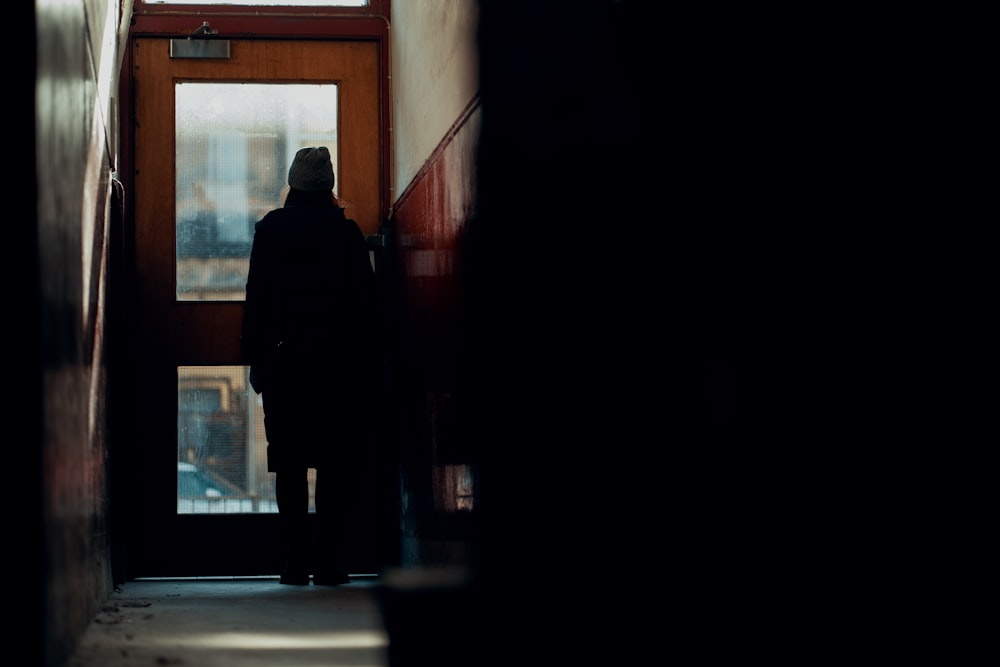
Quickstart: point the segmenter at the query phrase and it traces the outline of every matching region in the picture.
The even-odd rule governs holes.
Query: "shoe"
[[[350,583],[350,578],[347,572],[341,568],[326,568],[316,572],[313,577],[313,582],[315,585],[330,586],[335,586]]]
[[[289,561],[285,566],[280,576],[280,584],[304,586],[309,584],[310,576],[305,566],[300,564]]]

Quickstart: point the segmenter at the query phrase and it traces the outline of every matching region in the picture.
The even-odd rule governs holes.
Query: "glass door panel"
[[[277,507],[274,493],[273,474],[267,472],[266,446],[261,398],[249,386],[247,366],[183,366],[178,368],[178,403],[177,514],[216,514],[277,513]],[[310,470],[310,512],[314,512],[315,470]]]
[[[288,168],[298,148],[323,145],[329,148],[334,166],[335,182],[339,183],[337,139],[337,85],[331,84],[228,83],[192,81],[175,83],[175,217],[176,299],[190,301],[243,301],[254,223],[268,211],[282,205]]]

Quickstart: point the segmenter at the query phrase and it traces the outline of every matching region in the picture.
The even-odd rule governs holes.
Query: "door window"
[[[269,210],[282,206],[288,167],[299,147],[325,145],[329,147],[337,180],[337,86],[333,84],[309,84],[180,82],[175,84],[175,151],[176,299],[187,301],[243,301],[254,225]]]
[[[179,366],[178,371],[177,396],[178,413],[177,422],[177,514],[222,514],[275,513],[277,509],[272,476],[267,472],[266,443],[261,400],[249,387],[246,365],[221,366]],[[314,485],[310,479],[310,510],[314,509],[312,496]]]

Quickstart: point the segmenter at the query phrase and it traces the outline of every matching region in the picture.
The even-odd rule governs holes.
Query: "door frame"
[[[190,33],[186,27],[200,25],[206,16],[136,15],[123,61],[119,109],[128,110],[121,118],[118,176],[126,191],[121,256],[112,260],[123,286],[115,303],[119,304],[117,347],[111,366],[111,441],[112,475],[110,492],[111,514],[112,567],[117,580],[148,576],[210,576],[218,574],[270,575],[273,562],[282,558],[283,548],[279,543],[250,557],[236,570],[219,570],[226,559],[218,554],[207,553],[195,572],[188,564],[168,573],[157,573],[158,564],[148,571],[148,553],[155,547],[145,543],[155,539],[155,526],[148,526],[149,518],[131,502],[135,480],[143,474],[144,456],[137,456],[143,425],[129,402],[140,382],[131,372],[131,364],[144,346],[126,307],[135,297],[135,268],[128,264],[136,255],[136,233],[135,168],[135,82],[132,44],[136,38],[171,38]],[[380,17],[286,17],[279,20],[267,17],[214,16],[207,18],[220,37],[246,41],[280,39],[296,39],[326,41],[375,41],[378,52],[379,193],[378,220],[380,227],[388,217],[390,204],[390,113],[388,57],[388,22]],[[277,534],[277,515],[230,515],[235,531],[254,531],[264,529]],[[212,534],[217,517],[192,515],[183,517],[183,524],[194,540]],[[370,536],[376,543],[374,552],[393,558],[395,536],[377,533]],[[176,382],[164,376],[141,381]],[[391,512],[392,500],[384,510]],[[394,517],[387,517],[394,528]]]

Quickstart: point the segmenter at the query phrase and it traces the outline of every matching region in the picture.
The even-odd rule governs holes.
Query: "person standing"
[[[315,585],[335,585],[350,582],[342,554],[343,528],[354,468],[365,440],[365,417],[373,401],[375,275],[364,236],[355,220],[348,218],[333,191],[334,177],[329,148],[321,146],[298,149],[288,172],[288,192],[283,206],[269,212],[255,224],[241,331],[241,349],[254,391],[261,395],[267,444],[267,468],[274,474],[275,494],[287,558],[280,576],[281,584],[308,585],[311,573]],[[308,469],[315,469],[315,534],[309,520]]]

